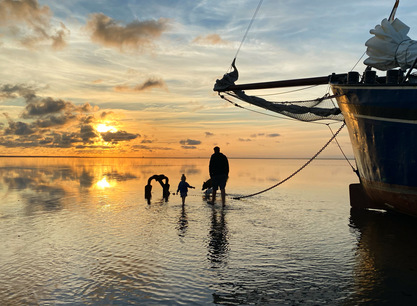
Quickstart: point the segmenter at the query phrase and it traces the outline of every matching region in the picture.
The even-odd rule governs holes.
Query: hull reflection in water
[[[393,303],[397,305],[413,305],[417,298],[416,290],[417,286],[417,263],[416,259],[417,249],[417,226],[411,217],[403,216],[372,211],[359,211],[352,208],[351,219],[351,225],[358,237],[358,245],[354,271],[355,277],[355,293],[352,298],[355,302],[371,303],[380,305]]]

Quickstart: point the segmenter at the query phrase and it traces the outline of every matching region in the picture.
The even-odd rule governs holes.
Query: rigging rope
[[[325,100],[332,100],[334,98],[342,96],[343,95],[337,94],[333,95],[325,94],[324,96],[314,99],[305,100],[287,101],[268,101],[269,103],[274,104],[287,104],[291,105],[293,104],[310,103],[314,102],[315,106],[316,105]],[[247,102],[241,98],[234,92],[232,92],[226,91],[225,93],[237,99]],[[222,94],[220,96],[223,98]],[[260,96],[262,95],[257,95]]]
[[[352,169],[356,174],[358,174],[358,170],[354,168],[354,167],[349,160],[345,154],[339,143],[337,139],[335,137],[335,141],[341,152],[344,157]],[[326,124],[333,135],[334,135],[334,133],[330,126],[331,125]]]
[[[345,125],[345,122],[343,122],[342,126],[338,129],[323,147],[311,158],[302,166],[288,177],[276,184],[268,188],[258,192],[249,195],[237,197],[232,198],[238,200],[239,200],[243,198],[246,198],[261,194],[274,188],[280,185],[288,180],[294,176],[302,170],[309,164],[327,147],[336,137]]]
[[[243,106],[233,101],[232,101],[223,95],[219,93],[219,96],[226,101],[230,103],[236,107],[249,111],[259,114],[271,117],[288,120],[295,121],[301,121],[298,119],[283,115],[280,116],[262,112],[261,111],[257,111]],[[309,121],[309,123],[315,124],[328,125],[337,123],[338,122],[330,123],[326,123],[315,121]],[[333,101],[331,98],[329,99],[332,101]],[[306,101],[301,101],[304,102],[308,102]]]
[[[242,109],[253,112],[259,114],[272,117],[288,120],[296,121],[300,121],[294,118],[283,116],[285,115],[280,116],[262,112],[247,108],[237,103],[232,101],[223,95],[222,96],[219,92],[219,96],[223,99],[235,106]],[[316,122],[310,122],[312,123],[323,124],[325,123]]]
[[[286,104],[303,103],[317,102],[321,102],[324,100],[331,99],[336,97],[340,97],[342,95],[337,94],[333,95],[326,94],[322,97],[321,97],[314,99],[306,100],[292,101],[276,102],[272,102],[270,103],[277,104]]]
[[[366,54],[366,50],[358,60],[354,66],[352,67],[350,71],[353,71],[358,64],[365,55]]]
[[[256,95],[260,97],[265,96],[269,96],[285,94],[290,93],[306,90],[311,88],[319,86],[320,85],[310,85],[312,86],[305,87],[298,89],[285,91],[281,92],[266,94],[260,95]]]
[[[252,18],[244,35],[240,44],[239,48],[238,48],[236,53],[234,59],[236,59],[238,54],[239,53],[242,46],[245,40],[252,25],[259,10],[262,4],[263,0],[260,0]]]
[[[330,120],[343,121],[344,119],[339,108],[334,106],[333,98],[339,96],[326,94],[322,97],[310,100],[298,101],[284,101],[286,102],[269,101],[256,96],[248,96],[242,91],[236,91],[232,92],[228,91],[225,94],[248,103],[280,114],[301,121],[308,122],[312,122],[320,120]],[[316,107],[326,100],[330,100],[334,108],[322,107]],[[230,100],[226,99],[224,95],[219,94],[221,98],[231,102]]]

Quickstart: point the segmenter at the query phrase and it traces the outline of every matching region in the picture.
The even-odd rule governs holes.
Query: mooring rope
[[[270,190],[280,185],[288,180],[294,176],[302,170],[309,164],[327,147],[336,137],[345,125],[345,122],[343,122],[342,126],[338,129],[323,147],[311,158],[302,166],[288,177],[276,184],[268,188],[258,192],[251,194],[243,196],[235,197],[232,198],[238,200],[239,200],[243,198],[246,198],[255,196]]]

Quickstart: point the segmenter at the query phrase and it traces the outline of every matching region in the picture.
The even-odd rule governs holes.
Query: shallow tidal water
[[[208,177],[208,159],[80,158],[1,158],[0,165],[0,305],[48,305],[67,304],[90,305],[209,305],[214,304],[237,305],[412,305],[417,299],[417,223],[415,219],[374,211],[358,213],[350,210],[348,185],[359,181],[345,160],[316,160],[294,177],[278,187],[257,196],[239,200],[232,198],[262,190],[284,179],[304,164],[306,160],[266,159],[230,159],[230,176],[227,188],[227,205],[208,205],[202,194],[201,185]],[[150,204],[144,199],[144,189],[150,176],[161,173],[169,178],[170,192],[175,192],[182,173],[186,174],[188,183],[197,188],[190,190],[184,207],[179,196],[171,194],[167,202],[162,197],[162,187],[152,180],[153,192]]]

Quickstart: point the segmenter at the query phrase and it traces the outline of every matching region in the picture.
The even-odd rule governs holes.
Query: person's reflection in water
[[[182,204],[182,208],[180,217],[179,217],[177,229],[178,229],[178,234],[180,237],[184,237],[186,232],[188,228],[188,221],[187,214],[185,208],[185,204]]]
[[[229,245],[227,239],[228,232],[226,224],[225,215],[225,207],[216,207],[214,204],[212,207],[212,211],[211,226],[209,234],[208,257],[212,264],[212,268],[216,268],[226,263],[225,261],[228,255],[228,249]]]

